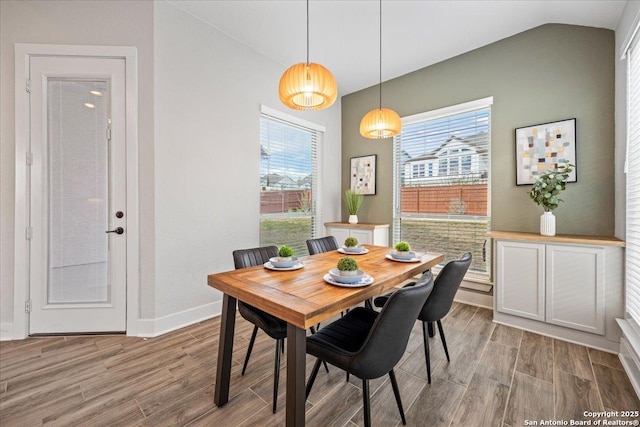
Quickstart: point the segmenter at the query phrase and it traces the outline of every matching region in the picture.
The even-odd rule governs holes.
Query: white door
[[[123,59],[64,57],[30,57],[30,129],[32,161],[30,179],[30,225],[31,229],[29,295],[30,301],[29,334],[126,331],[126,241],[127,237],[125,139],[125,64]]]

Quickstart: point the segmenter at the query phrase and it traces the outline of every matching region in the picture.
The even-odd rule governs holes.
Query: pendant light
[[[379,55],[379,74],[380,78],[379,89],[379,108],[369,111],[362,119],[360,125],[360,133],[363,137],[371,139],[379,139],[392,137],[400,133],[401,127],[401,120],[399,115],[393,110],[382,107],[382,16],[382,0],[380,0],[380,16],[379,23],[380,27],[379,32],[379,47],[380,51]]]
[[[319,110],[327,108],[333,104],[337,97],[337,86],[335,80],[330,71],[320,64],[309,62],[309,0],[307,0],[307,57],[306,63],[299,63],[292,66],[285,71],[280,79],[279,88],[279,96],[281,101],[287,106],[293,109],[302,110]]]

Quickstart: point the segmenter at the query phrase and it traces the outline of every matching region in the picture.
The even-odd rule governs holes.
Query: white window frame
[[[437,119],[481,109],[490,108],[493,104],[493,96],[483,98],[438,109],[403,117],[401,118],[403,127],[409,125]],[[394,158],[393,210],[393,221],[392,234],[393,244],[397,243],[396,218],[400,215],[399,208],[400,204],[399,195],[396,187],[399,179],[399,171],[396,171],[395,160]],[[493,274],[491,265],[489,265],[487,273],[473,272],[468,272],[465,276],[465,280],[484,284],[492,284],[492,278]],[[487,178],[487,217],[491,220],[491,173]],[[490,260],[491,242],[487,237],[486,247],[487,255]],[[433,170],[439,173],[441,169],[440,159]],[[449,168],[449,157],[445,158],[447,172]],[[440,267],[436,267],[432,269],[436,275],[439,273]],[[458,160],[458,168],[461,168],[461,159]]]
[[[322,203],[322,153],[321,149],[326,127],[303,119],[298,117],[264,105],[260,105],[260,117],[264,116],[268,116],[281,121],[316,132],[316,153],[315,176],[315,181],[312,185],[313,198],[313,222],[312,226],[314,235],[311,237],[315,237],[320,234],[323,226],[321,215]],[[260,219],[268,217],[260,214]],[[275,214],[273,217],[277,217]]]

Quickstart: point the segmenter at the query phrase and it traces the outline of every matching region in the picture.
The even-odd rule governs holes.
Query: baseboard
[[[154,319],[140,319],[138,322],[138,330],[135,336],[142,337],[155,337],[217,316],[221,315],[222,301],[217,301],[212,303],[207,304],[158,318]]]
[[[14,324],[12,323],[0,323],[0,341],[8,341],[13,339],[13,330]]]
[[[640,337],[631,325],[626,320],[620,319],[616,319],[622,330],[622,336],[620,342],[620,352],[619,357],[623,366],[638,397],[640,398]]]
[[[466,289],[461,287],[458,290],[454,298],[456,302],[464,303],[470,305],[477,306],[493,310],[493,296],[490,294],[484,292],[480,292]]]

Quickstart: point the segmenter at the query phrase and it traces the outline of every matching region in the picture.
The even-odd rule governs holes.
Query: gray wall
[[[571,118],[577,118],[577,148],[578,182],[568,186],[562,197],[566,201],[556,210],[558,234],[614,235],[614,32],[610,30],[566,25],[551,24],[542,26],[392,80],[383,83],[383,106],[395,109],[402,117],[482,98],[492,96],[491,191],[492,229],[538,232],[542,209],[529,200],[527,193],[530,186],[515,186],[515,163],[514,130],[519,127]],[[343,190],[349,186],[349,161],[351,157],[372,154],[378,154],[377,195],[366,197],[359,215],[360,222],[392,223],[392,140],[367,140],[359,135],[359,123],[365,113],[378,105],[377,86],[342,97],[342,125],[343,147],[342,174]],[[347,212],[343,205],[342,218],[347,219]]]

